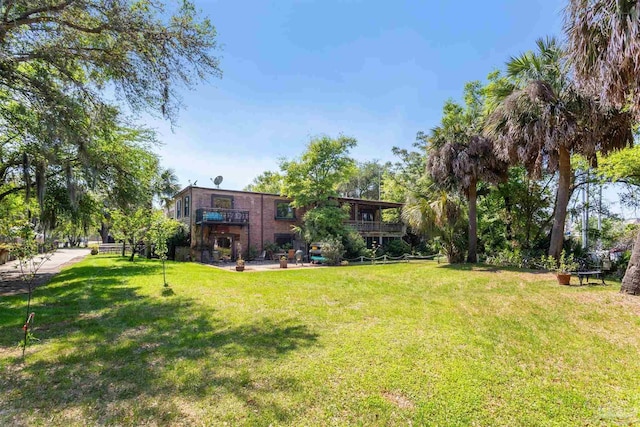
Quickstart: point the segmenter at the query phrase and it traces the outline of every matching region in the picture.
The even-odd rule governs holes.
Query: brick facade
[[[290,202],[289,199],[273,194],[227,190],[190,186],[182,190],[175,196],[172,211],[172,216],[187,225],[191,232],[191,240],[192,258],[196,260],[203,258],[203,251],[208,253],[218,238],[218,243],[232,241],[232,256],[235,258],[238,242],[245,257],[251,245],[260,253],[264,250],[265,244],[275,242],[279,237],[284,239],[288,235],[294,239],[293,244],[295,249],[304,249],[304,243],[296,239],[292,226],[300,226],[305,209],[295,209],[295,219],[278,219],[276,213],[276,202]],[[241,224],[205,221],[197,221],[198,212],[205,212],[220,207],[242,213]],[[352,220],[357,216],[358,209],[356,203],[374,204],[385,203],[385,207],[398,207],[402,205],[384,202],[362,201],[355,199],[345,199],[341,201],[352,204]],[[377,210],[374,215],[379,222],[380,215]],[[177,209],[180,205],[179,216]]]

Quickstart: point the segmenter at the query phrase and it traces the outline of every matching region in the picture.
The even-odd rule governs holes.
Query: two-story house
[[[228,190],[192,186],[188,186],[175,195],[170,215],[188,226],[191,234],[191,258],[205,263],[210,260],[214,249],[223,248],[230,252],[233,258],[237,257],[237,247],[241,248],[245,257],[250,246],[255,247],[259,253],[263,251],[266,243],[275,243],[280,246],[288,243],[295,249],[306,249],[305,242],[301,241],[291,226],[301,226],[305,208],[294,209],[290,205],[291,200],[275,194]],[[365,239],[369,248],[374,242],[384,245],[388,240],[402,238],[407,230],[401,223],[387,223],[382,221],[382,212],[386,209],[398,209],[402,207],[401,203],[348,198],[341,198],[337,200],[342,204],[347,203],[351,206],[350,217],[347,224],[357,230]]]

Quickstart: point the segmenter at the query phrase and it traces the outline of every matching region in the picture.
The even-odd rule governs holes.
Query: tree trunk
[[[559,174],[558,187],[556,197],[556,207],[550,243],[549,254],[558,260],[560,256],[563,248],[565,223],[568,203],[570,194],[571,178],[572,173],[571,168],[569,151],[565,147],[560,147],[558,151],[559,153]]]
[[[506,216],[505,230],[506,234],[506,238],[507,242],[512,243],[513,238],[512,223],[512,206],[511,197],[507,195],[503,196],[504,201]]]
[[[108,243],[109,228],[106,226],[104,222],[102,222],[101,225],[100,233],[102,241],[102,243]]]
[[[472,178],[468,192],[469,214],[469,244],[467,260],[468,263],[477,263],[477,181]]]
[[[640,233],[638,233],[627,269],[623,278],[620,292],[633,295],[640,295]]]

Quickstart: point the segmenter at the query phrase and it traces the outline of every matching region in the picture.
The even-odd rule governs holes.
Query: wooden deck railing
[[[198,209],[196,212],[196,223],[207,222],[233,224],[247,224],[249,221],[249,211],[245,210],[229,209],[213,208],[211,209]]]
[[[359,232],[371,232],[394,233],[402,233],[404,227],[402,223],[386,223],[378,221],[361,221],[351,220],[349,221],[345,221],[345,224]]]

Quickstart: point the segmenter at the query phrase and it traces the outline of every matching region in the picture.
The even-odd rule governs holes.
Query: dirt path
[[[34,280],[36,286],[40,286],[46,283],[65,266],[73,264],[81,260],[90,253],[90,249],[58,249],[42,266],[39,270]],[[27,287],[20,275],[17,261],[13,261],[0,266],[0,296],[5,296],[18,294],[27,292]]]

